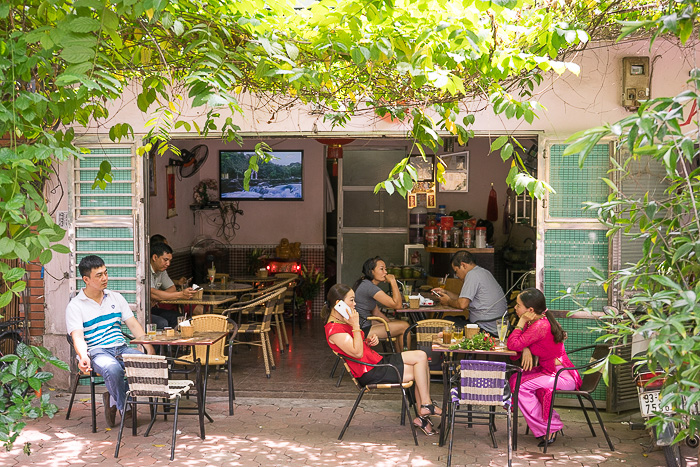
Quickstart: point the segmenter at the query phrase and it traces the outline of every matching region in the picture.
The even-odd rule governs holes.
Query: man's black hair
[[[150,246],[150,252],[151,256],[156,255],[157,257],[161,257],[164,253],[172,254],[173,252],[172,248],[168,245],[164,243],[157,243]]]
[[[149,241],[149,245],[154,245],[158,243],[167,243],[166,237],[160,234],[155,234],[151,236]]]
[[[96,255],[90,255],[83,257],[78,266],[81,277],[89,277],[92,270],[105,266],[104,260],[100,257]]]
[[[460,250],[453,255],[450,262],[453,267],[459,268],[462,263],[471,264],[475,264],[475,260],[472,254],[465,250]]]

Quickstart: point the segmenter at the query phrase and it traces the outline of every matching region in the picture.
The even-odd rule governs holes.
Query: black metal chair
[[[581,387],[577,390],[560,390],[556,389],[557,383],[560,375],[563,371],[570,370],[586,371],[599,365],[601,365],[610,352],[610,347],[606,344],[599,344],[581,347],[568,352],[568,356],[589,349],[594,349],[589,362],[585,364],[572,367],[562,368],[557,371],[553,384],[554,388],[548,418],[546,432],[544,437],[545,441],[549,436],[555,399],[557,395],[572,395],[576,396],[582,409],[592,435],[595,438],[596,434],[583,402],[583,398],[589,401],[597,417],[600,426],[603,432],[611,451],[615,450],[596,405],[591,395],[597,387],[602,376],[602,368],[595,372],[583,374]],[[543,453],[547,453],[547,442],[545,444]]]
[[[123,359],[126,376],[129,386],[126,396],[125,412],[130,409],[132,416],[132,435],[137,435],[137,405],[149,405],[151,412],[151,420],[143,436],[148,437],[158,415],[168,416],[174,408],[170,460],[174,460],[178,420],[181,410],[188,414],[195,414],[199,417],[200,438],[205,440],[203,392],[203,380],[200,361],[192,363],[157,355],[123,354]],[[194,380],[169,379],[168,362],[188,366],[190,370],[195,376]],[[182,396],[188,394],[192,388],[196,390],[196,407],[181,408],[179,404]],[[114,458],[118,458],[123,432],[125,417],[121,419]],[[158,411],[159,406],[163,406],[163,411]],[[146,400],[139,400],[139,398],[149,398]]]
[[[513,412],[511,408],[517,404],[516,392],[519,385],[522,372],[522,368],[502,362],[475,360],[461,360],[460,365],[460,371],[459,388],[451,388],[450,427],[450,435],[448,451],[447,467],[451,465],[456,418],[466,418],[467,422],[459,422],[468,426],[477,425],[484,425],[488,427],[493,447],[498,448],[494,433],[496,430],[495,426],[496,408],[501,407],[507,420],[508,458],[508,466],[512,466],[512,453],[515,444],[512,422]],[[507,391],[508,374],[517,373],[515,392]],[[479,409],[486,406],[487,410]]]
[[[406,415],[410,415],[409,406],[413,405],[418,417],[416,406],[410,402],[414,399],[410,397],[407,391],[413,386],[413,381],[401,383],[386,383],[370,384],[363,386],[353,375],[353,379],[360,392],[338,438],[341,441],[349,425],[363,396],[367,391],[379,389],[400,389],[402,393],[402,403],[400,425],[406,425]],[[370,364],[336,353],[342,359],[348,374],[352,375],[347,362],[350,361],[373,367],[389,367],[393,369],[400,378],[398,370],[395,366],[388,364]],[[415,426],[410,422],[413,438],[416,445],[418,445]]]

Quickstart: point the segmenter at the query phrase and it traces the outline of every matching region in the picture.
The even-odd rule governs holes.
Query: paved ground
[[[437,446],[437,436],[428,437],[419,432],[419,447],[413,444],[409,428],[398,424],[399,401],[371,399],[363,403],[341,443],[337,437],[352,405],[349,400],[238,397],[234,417],[227,416],[227,401],[222,397],[209,397],[208,406],[215,423],[206,423],[206,440],[199,440],[196,417],[183,417],[174,462],[169,462],[171,422],[158,421],[151,436],[143,438],[145,415],[141,416],[138,438],[126,432],[119,460],[113,457],[118,430],[105,429],[102,410],[98,404],[98,433],[91,433],[89,401],[84,396],[75,405],[71,420],[65,420],[66,395],[53,392],[51,397],[62,409],[54,419],[43,419],[29,423],[12,452],[0,452],[0,466],[66,466],[70,465],[133,466],[168,465],[195,467],[204,466],[293,466],[303,465],[324,466],[350,465],[357,466],[440,466],[446,464],[447,448]],[[617,451],[609,452],[603,436],[592,438],[578,410],[562,408],[560,412],[565,422],[565,437],[559,438],[545,456],[537,446],[537,441],[526,433],[521,419],[519,448],[514,457],[514,466],[593,466],[598,465],[665,466],[662,453],[656,450],[645,457],[641,444],[647,441],[646,431],[630,430],[628,423],[630,415],[603,414]],[[506,466],[505,421],[500,419],[497,433],[498,449],[492,448],[485,427],[471,428],[459,427],[455,439],[453,465],[484,466]],[[22,453],[22,444],[31,442],[32,455]],[[689,466],[697,466],[697,460],[689,459]]]

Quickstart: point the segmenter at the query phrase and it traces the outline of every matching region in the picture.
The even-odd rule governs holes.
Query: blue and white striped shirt
[[[116,347],[126,343],[121,327],[121,322],[135,316],[126,301],[119,293],[105,289],[103,301],[99,304],[85,295],[82,289],[78,295],[72,299],[66,309],[66,327],[69,334],[76,330],[82,330],[89,350],[96,348]]]

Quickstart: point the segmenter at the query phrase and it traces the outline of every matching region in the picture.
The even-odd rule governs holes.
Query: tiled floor
[[[427,437],[418,431],[418,446],[414,446],[409,427],[398,425],[399,401],[393,394],[371,394],[365,398],[341,443],[337,437],[357,395],[355,385],[346,377],[338,389],[328,376],[335,359],[325,342],[320,316],[311,322],[302,321],[292,337],[289,324],[290,350],[280,355],[276,338],[272,336],[277,368],[270,379],[265,377],[260,349],[240,345],[234,366],[236,404],[234,417],[228,417],[225,373],[210,376],[207,407],[215,422],[206,424],[206,440],[199,439],[195,417],[182,417],[174,462],[168,462],[171,424],[158,421],[150,438],[125,436],[118,460],[113,457],[117,431],[105,429],[102,408],[98,402],[98,433],[90,433],[89,398],[82,394],[76,403],[70,421],[64,415],[68,398],[65,393],[53,392],[52,399],[62,410],[51,420],[45,418],[29,422],[12,452],[0,452],[0,466],[118,465],[123,466],[169,465],[186,466],[278,466],[305,465],[328,466],[344,465],[363,466],[445,466],[447,448],[437,446],[437,436]],[[653,467],[665,465],[662,452],[658,450],[645,454],[643,444],[649,439],[645,431],[630,430],[628,422],[636,413],[602,414],[617,451],[609,452],[603,436],[591,437],[580,410],[563,408],[558,410],[565,424],[565,434],[546,454],[542,453],[533,437],[525,434],[525,422],[520,418],[519,446],[514,455],[514,466],[560,466],[624,465]],[[499,429],[496,435],[500,448],[492,448],[485,427],[459,427],[455,436],[453,465],[506,466],[505,429]],[[436,399],[441,400],[441,384],[434,383],[431,388]],[[21,452],[24,442],[31,442],[32,456],[27,456]],[[698,467],[697,461],[688,450],[688,466]],[[145,414],[140,414],[139,435],[145,430]]]

